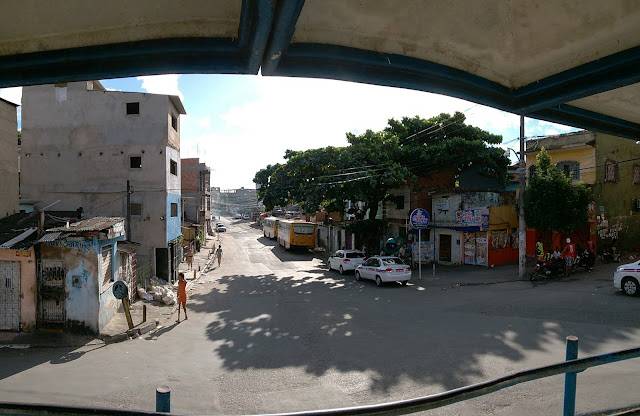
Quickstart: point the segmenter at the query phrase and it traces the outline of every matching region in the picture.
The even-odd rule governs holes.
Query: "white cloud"
[[[9,88],[0,88],[0,98],[7,100],[16,104],[21,104],[22,92],[22,87],[13,87]]]
[[[142,82],[141,88],[145,91],[149,93],[176,95],[183,99],[183,95],[179,88],[179,81],[180,75],[176,74],[170,74],[166,75],[162,75],[142,76],[135,78]]]
[[[197,120],[197,126],[202,129],[209,129],[211,126],[211,118],[209,117],[202,117]]]

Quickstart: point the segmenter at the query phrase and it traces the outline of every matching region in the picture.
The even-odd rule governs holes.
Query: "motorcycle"
[[[601,254],[601,258],[604,264],[605,263],[609,263],[613,262],[618,263],[620,260],[620,254],[617,250],[615,246],[613,247],[604,249]]]
[[[581,269],[585,271],[591,271],[595,264],[595,256],[589,250],[585,250],[582,254],[578,255],[573,265],[573,270]]]
[[[536,265],[534,271],[529,274],[530,281],[559,277],[563,276],[565,272],[564,267],[564,260],[561,258],[551,258],[543,260],[537,260]]]

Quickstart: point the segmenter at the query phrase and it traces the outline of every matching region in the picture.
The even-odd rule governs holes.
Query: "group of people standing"
[[[576,245],[570,238],[566,238],[564,247],[561,252],[557,245],[552,252],[545,252],[543,243],[539,240],[536,244],[536,257],[538,262],[551,262],[562,263],[564,267],[564,271],[565,275],[570,273],[573,267],[575,266],[579,256],[579,250]],[[591,268],[595,260],[595,255],[592,241],[588,241],[587,246],[582,253],[585,263]]]

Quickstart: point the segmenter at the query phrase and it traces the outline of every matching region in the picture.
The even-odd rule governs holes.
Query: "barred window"
[[[637,165],[637,164],[633,166],[633,184],[640,184],[640,165]]]
[[[566,175],[573,180],[580,180],[580,166],[579,162],[575,161],[561,161],[556,164],[556,167],[562,171]]]
[[[607,160],[605,163],[604,180],[606,182],[617,182],[618,178],[618,163],[615,161],[611,160]]]

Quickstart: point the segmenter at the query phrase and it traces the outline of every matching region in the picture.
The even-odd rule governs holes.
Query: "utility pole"
[[[127,180],[126,185],[126,237],[128,241],[134,241],[132,240],[131,231],[131,223],[130,202],[131,190],[130,186],[130,182],[131,181]]]
[[[519,235],[518,248],[519,260],[518,275],[520,279],[524,279],[526,270],[526,226],[524,214],[524,195],[526,182],[525,146],[524,115],[520,115],[520,142],[519,163],[520,177],[518,201],[519,212],[518,215],[519,222],[518,237]]]

